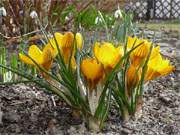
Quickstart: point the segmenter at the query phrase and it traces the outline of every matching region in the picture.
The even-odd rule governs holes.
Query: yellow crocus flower
[[[130,50],[135,47],[139,45],[140,43],[141,45],[134,50],[132,52],[130,55],[131,63],[135,65],[136,66],[140,65],[145,59],[147,57],[150,50],[151,42],[147,41],[149,40],[141,39],[136,38],[138,37],[131,38],[133,37],[128,37],[127,44],[127,49]]]
[[[158,77],[167,75],[173,71],[174,69],[174,67],[170,65],[170,64],[169,60],[164,60],[161,55],[160,52],[160,47],[158,46],[153,48],[147,65],[147,70],[145,76],[145,82],[152,80]],[[141,77],[141,69],[142,71],[141,67],[137,73],[137,66],[133,64],[131,64],[127,71],[127,85],[128,95],[130,94],[131,90],[132,87],[137,85]]]
[[[152,80],[158,77],[167,75],[173,71],[174,70],[174,66],[170,65],[170,61],[165,59],[165,61],[159,53],[157,56],[149,60],[147,67],[148,67],[147,70],[145,78],[145,82],[146,81]]]
[[[131,37],[129,36],[127,40],[127,49],[129,49],[129,50],[134,47],[138,45],[137,42],[137,37]],[[136,40],[136,44],[135,42]],[[133,45],[134,45],[134,46],[133,47]]]
[[[97,60],[101,63],[102,63],[105,69],[106,70],[113,69],[114,67],[118,62],[122,56],[123,55],[123,51],[121,46],[120,46],[116,48],[113,45],[113,44],[106,42],[104,42],[100,47],[100,43],[96,42],[94,48],[94,54]]]
[[[62,45],[63,35],[61,33],[55,32],[57,33],[54,33],[55,40],[54,38],[49,39],[49,41],[45,47],[44,49],[46,49],[46,48],[51,50],[52,55],[53,53],[53,58],[55,58],[57,56],[58,52],[57,46],[58,47],[60,48],[61,43]],[[56,42],[57,40],[57,44],[56,46]]]
[[[88,84],[90,90],[93,90],[96,85],[100,82],[101,79],[102,81],[104,74],[104,70],[102,64],[98,63],[96,59],[94,58],[85,58],[87,59],[83,59],[81,63],[81,71],[83,74]]]
[[[75,37],[76,41],[77,47],[79,50],[82,50],[83,46],[83,39],[81,34],[80,33],[76,33]]]
[[[72,46],[73,48],[73,43],[74,37],[73,33],[69,32],[67,32],[63,35],[60,33],[56,32],[54,35],[55,39],[53,38],[49,39],[49,41],[47,45],[46,44],[45,48],[51,48],[52,53],[52,55],[53,53],[55,58],[58,53],[58,51],[57,47],[59,47],[59,49],[61,52],[65,60],[66,63],[68,58],[69,58],[71,52]],[[57,42],[57,46],[56,44]]]
[[[72,54],[71,63],[73,68],[77,67],[76,66],[76,63],[74,55],[75,54],[74,39],[74,34],[71,32],[67,32],[63,35],[60,33],[56,32],[54,35],[56,39],[56,40],[55,42],[55,39],[53,38],[50,39],[48,45],[45,47],[50,48],[51,48],[51,51],[53,55],[53,57],[57,57],[55,56],[59,53],[58,52],[57,46],[59,47],[61,54],[63,57],[66,65],[67,64],[69,63],[69,59],[71,55],[72,52]],[[83,40],[82,35],[80,33],[76,33],[75,38],[75,39],[77,43],[77,48],[81,50],[82,50]],[[57,43],[57,45],[56,45],[56,41],[58,42]]]
[[[59,47],[60,47],[60,50],[65,62],[65,64],[68,64],[69,63],[69,59],[71,55],[72,52],[72,59],[74,56],[74,44],[73,46],[74,41],[74,37],[73,33],[69,32],[66,32],[63,36],[62,41]],[[72,60],[71,61],[72,63]]]
[[[74,55],[75,51],[74,46],[74,34],[70,32],[66,32],[63,36],[61,33],[56,32],[55,34],[54,32],[55,39],[53,38],[49,39],[49,41],[42,51],[35,45],[30,46],[28,53],[29,56],[38,64],[47,70],[49,70],[52,64],[52,59],[56,57],[58,53],[58,51],[57,47],[59,47],[61,53],[65,62],[65,64],[67,64],[69,63],[69,59],[72,52],[71,64],[73,68],[76,68],[76,63]],[[21,53],[20,52],[19,56],[22,61],[28,64],[35,66],[35,63],[29,58],[25,55]],[[82,49],[82,37],[80,33],[77,33],[76,36],[77,44],[78,48]],[[57,42],[57,46],[56,44]]]
[[[161,55],[160,52],[160,46],[155,46],[157,47],[153,47],[151,54],[149,59],[151,60],[155,58],[156,58],[156,57]]]
[[[140,79],[141,74],[141,70],[137,71],[139,69],[135,68],[137,67],[135,66],[132,64],[131,64],[128,69],[127,72],[126,77],[127,77],[126,81],[127,79],[127,91],[126,91],[128,96],[131,96],[131,90],[132,92],[131,88],[133,87],[137,87],[136,86],[138,83]]]
[[[29,47],[28,54],[36,63],[44,68],[44,69],[49,70],[52,64],[52,57],[53,57],[50,49],[43,49],[43,51],[42,51],[35,45],[33,45]],[[21,53],[19,53],[19,57],[21,61],[26,62],[24,63],[29,64],[35,66],[37,65],[30,59],[30,58],[25,55]]]

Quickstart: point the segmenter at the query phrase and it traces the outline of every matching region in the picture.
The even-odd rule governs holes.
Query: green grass
[[[169,22],[161,23],[157,23],[159,22],[155,23],[154,22],[152,23],[140,23],[136,25],[141,28],[145,28],[153,30],[157,30],[172,31],[177,31],[179,35],[180,33],[180,22],[176,21],[178,22],[174,22],[170,23]]]

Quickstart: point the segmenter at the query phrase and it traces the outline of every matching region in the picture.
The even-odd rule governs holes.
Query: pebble
[[[76,131],[75,127],[71,126],[69,130],[68,129],[68,133],[72,134]]]
[[[123,128],[121,131],[123,135],[126,134],[124,135],[128,134],[127,135],[132,133],[132,131],[126,128]]]
[[[3,120],[6,120],[12,123],[16,123],[17,122],[21,119],[20,116],[21,115],[19,115],[15,112],[9,112],[5,114],[4,115]]]
[[[171,99],[170,97],[166,97],[168,96],[162,93],[159,95],[159,99],[165,103],[168,103],[166,104],[170,103]]]
[[[116,126],[115,125],[111,125],[111,129],[116,129]]]
[[[179,40],[174,44],[178,47],[176,48],[180,48],[179,45],[180,45],[180,41]]]
[[[2,124],[2,121],[3,113],[0,109],[0,124]]]
[[[167,43],[156,43],[162,47],[160,48],[168,47],[169,49],[169,44]]]
[[[54,135],[55,135],[56,131],[56,126],[57,120],[55,119],[51,119],[48,123],[47,132],[46,130],[47,134]]]

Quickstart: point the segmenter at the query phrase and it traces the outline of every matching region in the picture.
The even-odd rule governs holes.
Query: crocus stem
[[[138,113],[139,112],[142,110],[143,101],[143,97],[142,96],[138,96],[137,99],[135,111],[136,112]]]
[[[87,122],[89,130],[95,131],[99,131],[100,129],[99,124],[100,126],[100,121],[94,117],[93,116],[89,116],[88,120],[88,124]]]
[[[130,117],[128,109],[124,106],[122,110],[122,116],[124,121],[128,121]]]

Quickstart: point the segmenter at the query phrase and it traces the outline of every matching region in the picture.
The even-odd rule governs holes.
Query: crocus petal
[[[137,37],[131,37],[129,36],[127,40],[127,47],[129,50],[133,48],[133,44],[135,48],[135,43],[137,39]]]
[[[42,64],[43,62],[42,56],[42,52],[36,45],[32,45],[29,47],[28,54],[37,64]]]
[[[58,46],[61,46],[63,38],[63,35],[60,33],[56,32],[54,35],[57,42]],[[57,49],[57,45],[53,45],[55,49],[56,47]]]
[[[32,65],[34,65],[33,61],[28,57],[25,55],[21,53],[19,53],[19,56],[20,60],[27,64]]]
[[[52,58],[52,53],[50,49],[43,49],[42,57],[43,61],[42,64],[43,68],[46,68],[44,69],[49,70],[52,64],[53,58],[52,60],[53,56]]]
[[[57,46],[62,46],[61,45],[62,43],[63,35],[60,33],[56,32],[55,34],[54,32],[54,37],[50,39],[49,40],[49,44],[54,48],[57,50]],[[57,43],[57,45],[55,44]],[[57,41],[57,42],[56,42],[56,41]]]
[[[68,64],[71,54],[72,52],[73,54],[72,55],[74,58],[74,47],[73,49],[74,45],[73,47],[74,40],[74,36],[73,33],[69,32],[68,32],[63,35],[62,44],[60,46],[61,52],[63,57],[66,64]]]
[[[150,59],[147,66],[148,66],[147,72],[145,78],[146,82],[147,81],[154,79],[158,77],[167,75],[171,73],[174,69],[174,67],[170,65],[170,64],[169,60],[164,60],[160,54],[156,55],[153,59]]]
[[[44,49],[50,49],[53,57],[54,58],[57,56],[58,52],[57,46],[58,48],[59,46],[59,50],[62,43],[63,37],[64,36],[60,33],[56,32],[55,34],[54,32],[54,37],[56,38],[53,38],[49,39],[49,41],[47,45],[45,45]]]
[[[51,48],[46,47],[43,49],[43,53],[36,45],[33,45],[29,47],[28,54],[30,56],[35,62],[32,61],[29,57],[23,54],[19,53],[19,56],[20,60],[21,60],[27,64],[33,65],[34,66],[38,69],[35,63],[36,62],[38,65],[43,67],[44,69],[49,70],[52,64],[52,60],[53,56],[51,50]]]
[[[19,57],[21,61],[25,62],[26,64],[35,65],[37,65],[29,58],[30,57],[38,64],[42,64],[43,61],[41,60],[43,60],[41,54],[42,56],[42,51],[35,45],[31,45],[29,48],[28,52],[29,57],[23,54],[21,53],[19,53]]]
[[[139,66],[143,61],[144,63],[144,59],[147,57],[150,50],[151,42],[148,41],[143,39],[139,39],[135,37],[135,38],[128,37],[127,48],[129,50],[130,50],[135,47],[137,47],[136,49],[131,52],[130,57],[132,64],[136,65],[134,66]],[[139,45],[141,46],[138,46]]]
[[[71,65],[72,69],[74,69],[75,71],[76,67],[76,61],[74,55],[71,60]]]
[[[92,89],[96,86],[96,85],[103,77],[104,73],[103,66],[99,63],[97,62],[95,58],[87,58],[83,60],[81,64],[81,70],[86,79],[88,83],[89,88]]]
[[[100,43],[98,42],[96,42],[94,46],[94,53],[95,57],[99,57],[99,55]]]
[[[155,47],[153,48],[150,56],[150,60],[151,60],[158,56],[159,54],[160,56],[160,46]]]
[[[131,64],[127,71],[127,93],[130,97],[131,93],[131,88],[136,86],[140,79],[140,69],[138,72],[137,69],[133,64]]]
[[[53,47],[52,46],[49,42],[47,45],[46,44],[43,50],[43,51],[48,50],[52,51],[51,52],[52,57],[55,58],[57,56],[58,52],[58,50]]]
[[[83,46],[83,39],[81,34],[80,33],[76,33],[75,40],[76,38],[77,48],[80,50],[82,50]]]
[[[59,46],[62,48],[72,48],[73,46],[74,38],[74,34],[71,32],[67,32],[63,35],[62,44]]]
[[[111,43],[105,42],[100,46],[100,43],[96,42],[98,43],[95,43],[94,50],[94,54],[98,61],[103,64],[104,68],[106,69],[110,69],[114,68],[114,67],[119,60],[123,54],[121,54],[122,51],[121,50],[122,48],[121,47],[115,48]]]
[[[159,76],[160,76],[160,73],[159,73],[154,70],[150,68],[149,67],[146,73],[145,80],[146,81],[153,80],[154,79]]]
[[[138,57],[143,57],[143,58],[147,56],[150,48],[150,45],[151,43],[145,40],[144,41],[142,40],[138,40],[137,43],[138,46],[140,43],[144,43],[143,44],[136,48],[133,52],[134,55]]]

